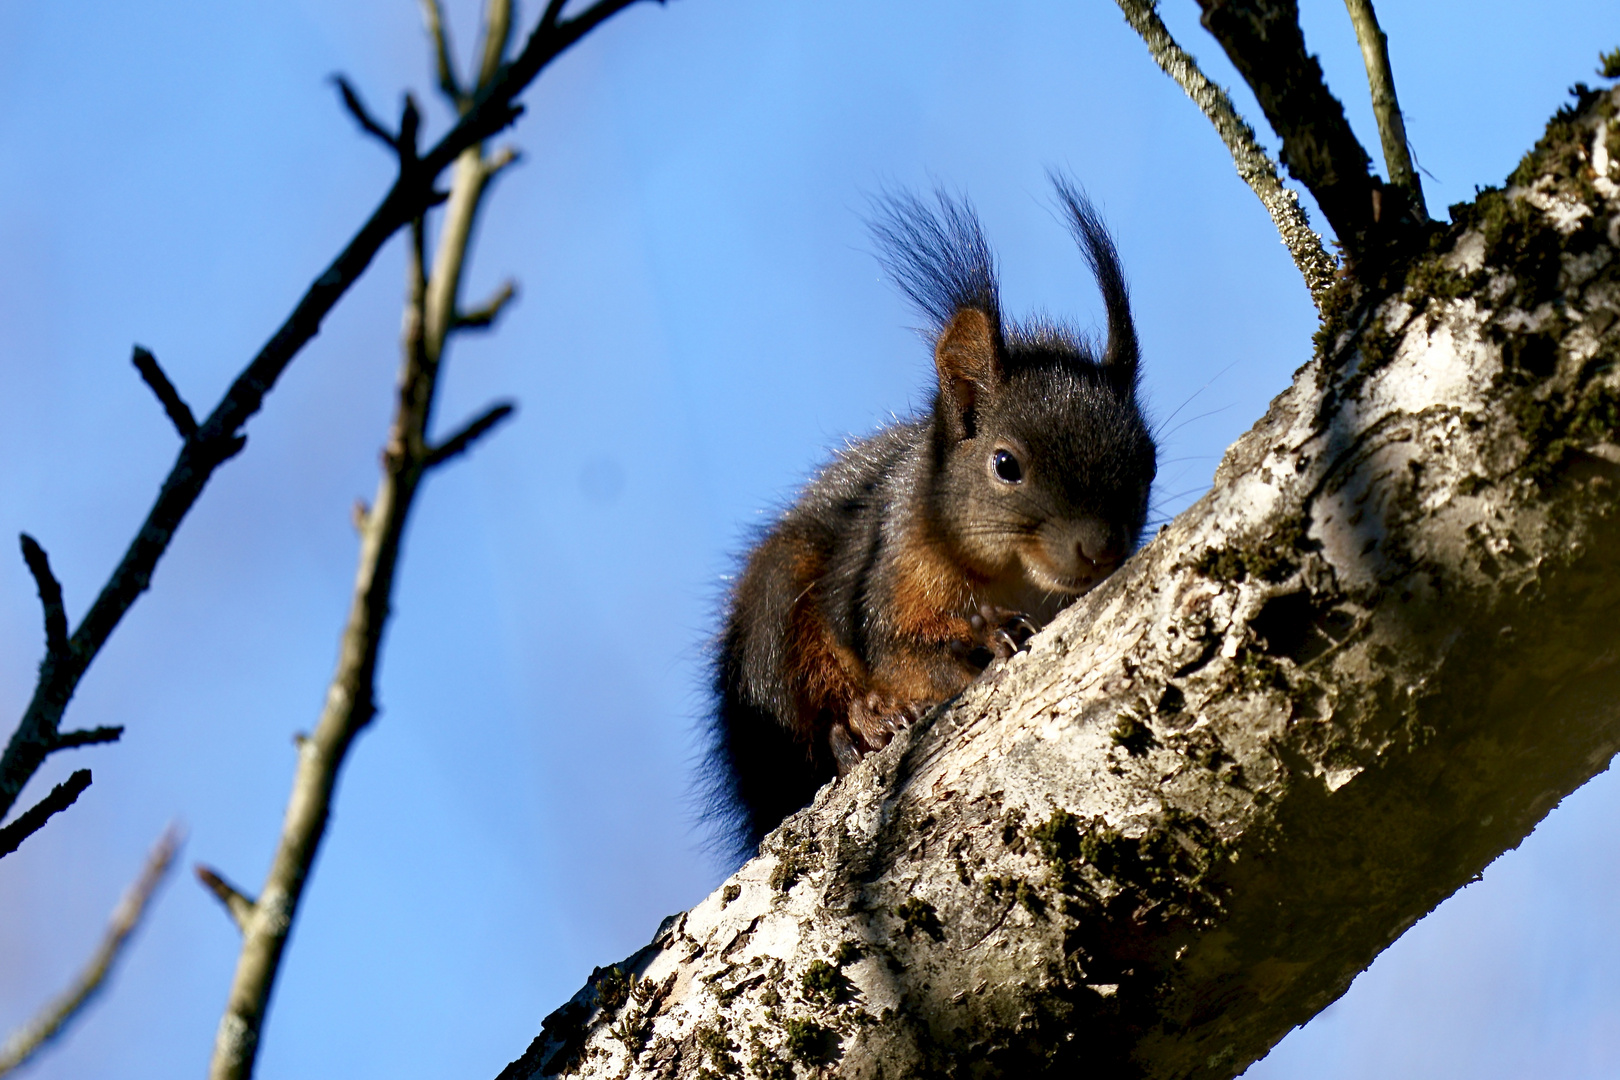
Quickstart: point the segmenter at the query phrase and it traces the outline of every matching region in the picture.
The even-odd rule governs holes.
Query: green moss
[[[735,884],[725,886],[722,892],[722,905],[723,907],[734,901],[740,896],[741,890],[740,886]]]
[[[1139,718],[1126,712],[1119,717],[1110,732],[1110,738],[1113,745],[1123,747],[1132,757],[1140,757],[1159,744],[1151,729]]]
[[[751,1053],[749,1067],[752,1074],[762,1080],[793,1080],[794,1073],[792,1065],[782,1059],[764,1042],[759,1024],[750,1027],[749,1041]]]
[[[852,941],[845,941],[840,944],[833,957],[832,963],[841,968],[859,959],[862,954],[861,945]]]
[[[829,1007],[839,1005],[850,996],[852,987],[849,981],[835,965],[823,960],[816,960],[810,964],[801,979],[801,992],[807,1001]]]
[[[829,1063],[837,1057],[840,1049],[840,1039],[837,1033],[811,1018],[801,1017],[789,1019],[784,1025],[785,1049],[794,1059],[811,1066]]]
[[[1308,522],[1303,516],[1282,522],[1271,536],[1266,538],[1249,552],[1232,547],[1206,549],[1193,563],[1193,568],[1212,580],[1239,583],[1251,576],[1276,584],[1286,580],[1298,567],[1302,554],[1320,546],[1308,538]]]
[[[1228,854],[1214,831],[1203,819],[1172,809],[1165,812],[1157,823],[1133,839],[1108,826],[1100,817],[1087,822],[1061,807],[1046,822],[1030,831],[1052,869],[1053,884],[1072,897],[1087,898],[1091,891],[1081,870],[1087,867],[1121,888],[1140,894],[1140,898],[1197,913],[1207,910],[1214,899],[1205,887],[1207,876]]]
[[[1600,54],[1597,75],[1607,79],[1620,79],[1620,47]]]
[[[934,906],[923,898],[913,897],[898,906],[895,910],[895,915],[902,920],[904,932],[908,938],[913,938],[917,932],[921,932],[936,941],[943,941],[944,937],[943,929]]]
[[[598,973],[596,987],[597,1003],[605,1012],[614,1012],[628,1000],[632,983],[616,965]]]
[[[1024,879],[1010,875],[985,878],[985,892],[997,901],[1009,897],[1033,915],[1040,916],[1045,913],[1046,903],[1037,890]]]
[[[742,1076],[742,1067],[735,1057],[737,1046],[719,1027],[705,1025],[695,1029],[693,1036],[702,1064],[697,1073],[698,1080],[717,1080],[721,1077]]]
[[[810,859],[815,850],[813,841],[807,837],[802,837],[786,831],[781,837],[775,850],[778,860],[769,880],[772,889],[786,893],[810,867]]]

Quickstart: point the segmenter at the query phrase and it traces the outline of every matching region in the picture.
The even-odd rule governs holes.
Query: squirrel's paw
[[[979,637],[979,644],[990,652],[994,658],[1005,660],[1026,647],[1029,641],[1040,628],[1026,613],[992,605],[984,604],[969,620],[970,625]]]
[[[874,691],[850,703],[847,725],[835,724],[829,739],[841,774],[848,771],[866,753],[880,749],[888,744],[893,736],[921,718],[933,702],[896,700]]]

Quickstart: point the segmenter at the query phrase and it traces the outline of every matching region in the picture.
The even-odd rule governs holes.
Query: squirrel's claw
[[[829,741],[839,776],[846,775],[858,765],[862,755],[856,747],[850,731],[846,725],[839,723],[833,725],[829,733]]]

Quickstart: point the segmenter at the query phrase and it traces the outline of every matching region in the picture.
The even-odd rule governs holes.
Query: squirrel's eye
[[[1009,484],[1019,484],[1023,478],[1023,470],[1018,458],[1005,449],[995,451],[992,457],[992,464],[995,475],[1001,480]]]

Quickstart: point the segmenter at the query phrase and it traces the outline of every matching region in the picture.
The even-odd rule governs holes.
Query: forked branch
[[[1229,151],[1239,175],[1261,201],[1306,283],[1319,310],[1338,270],[1336,262],[1325,250],[1320,237],[1312,228],[1296,193],[1282,185],[1275,163],[1260,145],[1251,127],[1238,113],[1225,89],[1206,77],[1190,54],[1178,45],[1157,13],[1154,0],[1117,0],[1125,18],[1145,42],[1153,59],[1181,88],[1210,121]]]
[[[636,0],[599,0],[571,20],[542,20],[516,57],[501,66],[469,102],[454,126],[420,157],[400,155],[400,169],[388,192],[338,255],[313,281],[291,312],[232,383],[224,396],[184,443],[147,516],[58,660],[48,653],[26,711],[0,758],[0,816],[9,811],[27,781],[58,744],[61,717],[87,669],[120,621],[148,586],[158,562],[217,467],[241,450],[246,440],[239,430],[256,414],[288,365],[320,328],[324,318],[366,269],[387,239],[441,199],[434,185],[440,174],[469,148],[477,146],[511,123],[521,111],[516,99],[548,63],[601,23]]]

